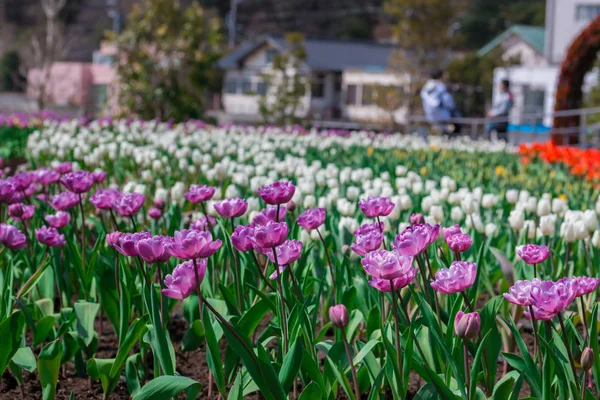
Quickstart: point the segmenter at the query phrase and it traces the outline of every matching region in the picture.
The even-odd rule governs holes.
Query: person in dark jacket
[[[501,92],[497,100],[493,105],[492,109],[488,111],[488,115],[491,119],[491,127],[490,131],[493,135],[494,131],[498,139],[501,140],[508,141],[508,120],[510,112],[514,104],[514,98],[512,93],[510,90],[510,82],[505,79],[500,82],[500,90]]]

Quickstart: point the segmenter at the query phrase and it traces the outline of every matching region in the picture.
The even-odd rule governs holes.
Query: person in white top
[[[490,131],[493,137],[495,132],[497,139],[508,141],[508,124],[509,114],[514,102],[514,98],[512,93],[510,90],[510,82],[506,79],[501,81],[500,86],[500,93],[497,100],[493,105],[492,109],[488,110],[488,115],[491,119],[491,127]]]
[[[436,129],[443,133],[448,133],[448,121],[452,118],[456,108],[454,100],[452,96],[448,91],[444,81],[444,74],[442,70],[437,70],[432,74],[430,79],[425,84],[420,93],[421,98],[426,119]]]

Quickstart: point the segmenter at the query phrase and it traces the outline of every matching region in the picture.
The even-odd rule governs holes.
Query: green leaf
[[[513,388],[520,375],[517,371],[510,371],[498,381],[494,387],[492,395],[492,400],[509,400],[511,395],[513,391]]]
[[[128,357],[126,361],[125,372],[125,376],[127,388],[131,396],[135,397],[141,388],[138,371],[142,370],[141,362],[142,358],[139,352]]]
[[[53,327],[54,328],[56,321],[53,315],[47,315],[37,322],[34,332],[34,346],[38,346],[38,345],[46,340],[48,336],[52,331]]]
[[[92,379],[96,380],[100,379],[103,390],[104,396],[105,398],[115,389],[118,382],[119,377],[115,378],[111,377],[110,374],[111,369],[114,365],[115,359],[101,359],[93,358],[87,361],[86,370]]]
[[[489,247],[489,249],[495,257],[499,264],[503,274],[509,286],[513,285],[515,281],[515,270],[513,265],[506,257],[502,251],[494,247]]]
[[[187,393],[187,399],[196,399],[201,391],[201,385],[197,382],[187,377],[179,376],[161,376],[153,379],[144,385],[138,394],[134,398],[134,400],[164,400],[176,396],[181,392],[185,390]]]
[[[302,344],[302,340],[299,336],[294,342],[283,360],[283,364],[279,373],[279,380],[283,389],[288,394],[299,371],[302,361],[304,347]]]
[[[83,343],[86,347],[90,345],[94,337],[94,322],[100,306],[98,303],[93,303],[85,301],[78,301],[74,304],[74,308],[77,319],[77,332]]]
[[[226,394],[225,378],[224,378],[222,361],[221,359],[219,345],[215,335],[208,310],[205,308],[203,313],[204,329],[206,341],[206,348],[205,348],[207,359],[207,363],[214,376],[219,392],[224,395]]]
[[[300,395],[298,399],[299,400],[308,400],[323,399],[324,397],[320,387],[317,383],[313,381],[308,384],[304,389]]]
[[[414,400],[436,400],[440,399],[440,395],[439,395],[435,386],[432,382],[427,383],[427,384],[420,388],[413,399]]]
[[[43,400],[49,400],[54,399],[59,374],[62,352],[62,347],[58,341],[53,341],[45,346],[39,354],[37,363],[38,369],[38,373],[42,390]]]
[[[13,362],[19,367],[31,373],[36,370],[37,364],[36,359],[31,348],[29,347],[20,347],[16,352],[12,358],[12,362]]]
[[[196,320],[192,322],[189,328],[186,332],[182,340],[182,351],[189,351],[197,349],[201,346],[204,341],[204,335],[205,337],[204,329],[200,320]]]
[[[119,377],[121,369],[134,345],[139,341],[143,334],[147,331],[146,318],[137,318],[128,331],[126,336],[119,348],[117,355],[109,373],[111,378]]]
[[[599,304],[594,304],[592,311],[592,315],[590,321],[590,328],[589,337],[594,338],[598,337],[598,316]],[[595,356],[592,370],[597,391],[600,391],[600,357]],[[596,340],[590,340],[590,346],[593,351],[593,355],[600,355],[598,341]]]
[[[25,323],[22,312],[16,311],[0,323],[0,338],[2,338],[2,344],[0,347],[0,375],[3,374],[9,362],[20,347],[21,336],[23,331],[24,322]]]

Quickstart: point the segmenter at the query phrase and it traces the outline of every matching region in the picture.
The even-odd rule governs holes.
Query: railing
[[[554,134],[567,136],[578,135],[580,146],[591,147],[600,147],[600,107],[594,108],[578,109],[548,112],[524,113],[515,117],[453,118],[444,122],[448,124],[459,124],[462,128],[460,135],[469,135],[472,139],[483,138],[490,138],[490,129],[491,123],[520,122],[512,125],[513,129],[508,133],[511,143],[516,144],[527,142],[549,140],[550,132],[544,133],[535,132],[544,121],[553,121],[555,117],[579,117],[579,125],[575,127],[561,128],[551,128],[550,131]],[[372,122],[365,123],[343,120],[315,120],[312,125],[324,128],[343,129],[352,130],[365,129],[378,131],[383,130],[381,125]],[[408,132],[418,132],[431,129],[431,125],[424,116],[411,116],[400,126],[408,124]],[[596,116],[598,118],[590,118]]]

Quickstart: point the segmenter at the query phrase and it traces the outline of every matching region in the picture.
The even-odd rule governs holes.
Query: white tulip
[[[484,209],[490,209],[496,206],[498,201],[498,197],[496,195],[492,194],[486,194],[482,196],[481,204]]]
[[[549,215],[551,212],[551,205],[550,201],[546,198],[541,198],[537,205],[537,215],[541,217]]]
[[[570,221],[565,221],[561,224],[560,231],[560,235],[567,243],[571,243],[575,241],[576,239],[575,227],[575,223]]]
[[[489,223],[485,225],[485,235],[489,237],[496,237],[497,235],[497,226],[493,223]]]
[[[548,214],[550,215],[545,215],[540,218],[539,227],[541,231],[541,233],[545,236],[549,236],[554,234],[555,232],[556,216],[555,214]]]
[[[592,245],[596,247],[596,248],[600,248],[600,232],[598,231],[594,231],[591,240]]]
[[[467,195],[461,202],[461,206],[463,211],[467,214],[472,214],[476,212],[479,207],[477,201],[471,195]]]
[[[595,231],[598,227],[598,221],[595,212],[592,210],[585,210],[583,216],[583,221],[586,228],[589,232],[591,232]]]
[[[505,194],[506,199],[509,204],[515,204],[517,203],[519,194],[517,190],[511,189],[506,191],[506,196]]]
[[[527,234],[527,238],[530,240],[534,239],[536,234],[536,225],[534,221],[532,220],[525,220],[523,226],[522,231],[525,231]]]
[[[508,219],[509,221],[509,225],[510,225],[512,229],[519,231],[523,228],[524,224],[524,215],[522,211],[520,210],[516,210],[516,209],[511,211]]]
[[[438,205],[432,205],[430,209],[430,214],[438,224],[444,221],[444,213],[442,207]]]
[[[456,206],[452,207],[450,215],[451,220],[455,222],[459,222],[463,220],[464,216],[462,209],[459,207]]]

